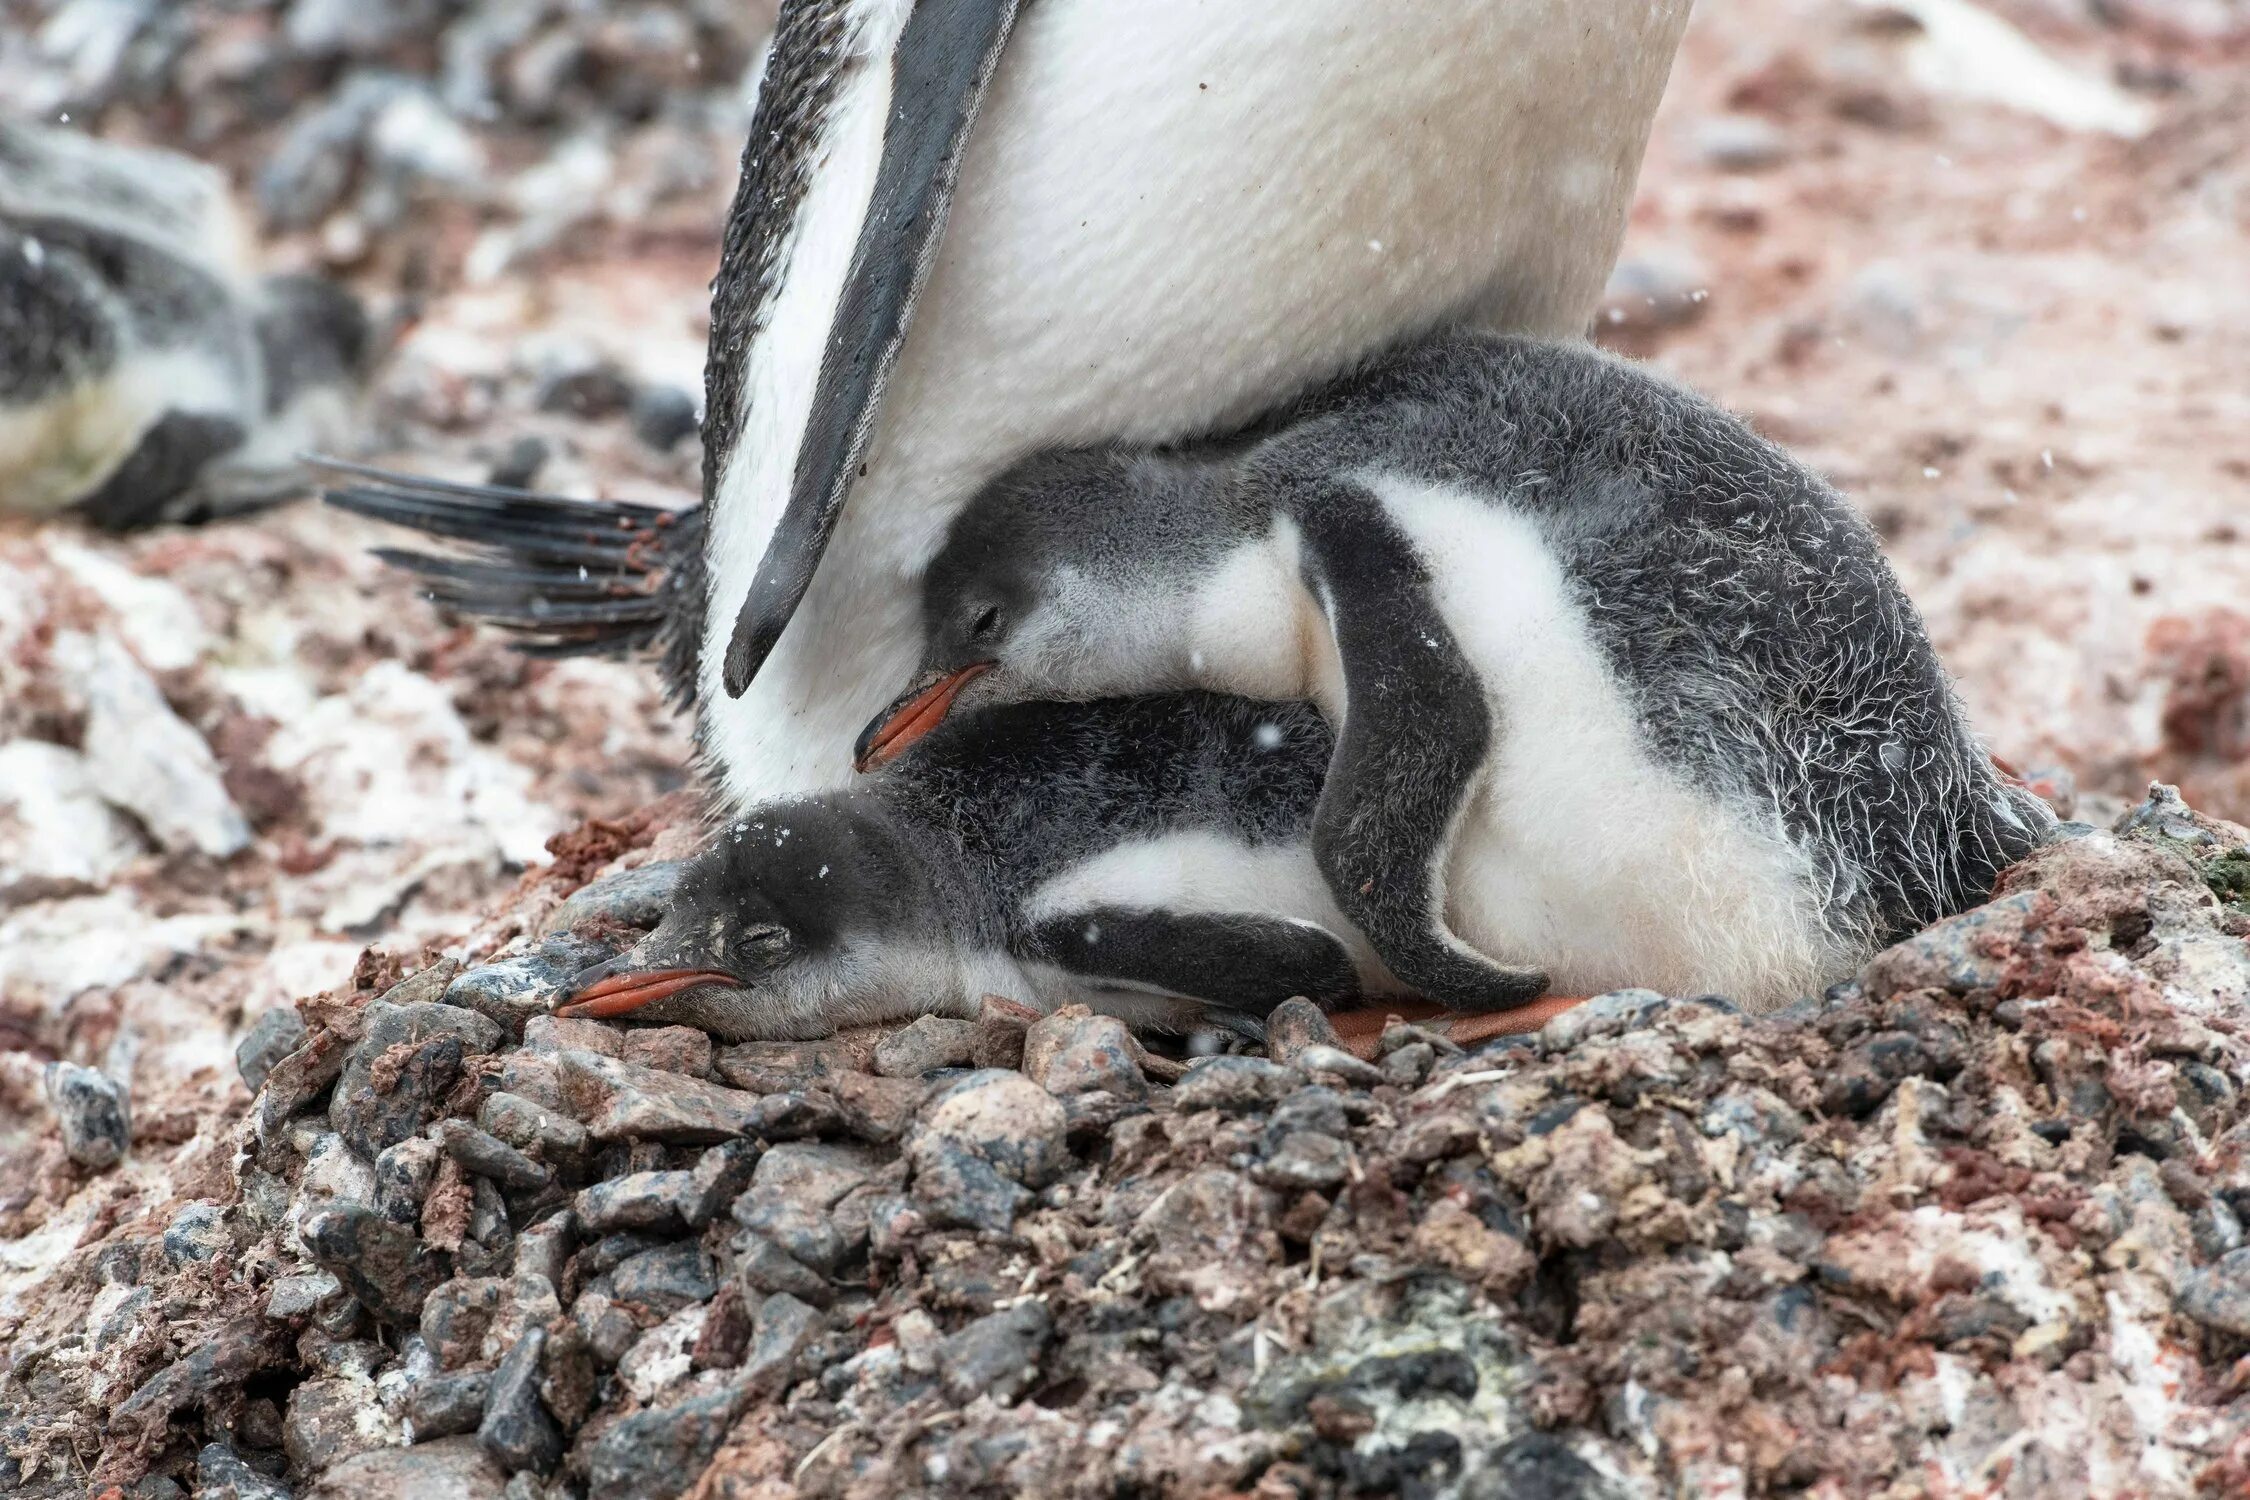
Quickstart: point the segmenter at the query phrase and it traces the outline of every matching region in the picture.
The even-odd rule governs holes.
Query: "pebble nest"
[[[511,907],[519,933],[473,967],[368,952],[349,986],[270,1014],[239,1047],[252,1109],[197,1136],[170,1201],[131,1201],[89,1230],[28,1299],[0,1380],[0,1486],[26,1495],[379,1496],[1181,1495],[1185,1496],[2238,1495],[2250,1488],[2250,1036],[2250,841],[2161,788],[2111,830],[2085,830],[2010,873],[1993,901],[1882,954],[1857,981],[1772,1018],[1636,990],[1597,998],[1536,1034],[1470,1051],[1403,1023],[1364,1062],[1302,1001],[1277,1011],[1263,1051],[1175,1061],[1079,1009],[1043,1018],[996,996],[980,1016],[810,1042],[719,1046],[699,1031],[562,1020],[547,1013],[569,974],[655,920],[667,869],[638,847],[573,893],[584,869],[526,882]],[[59,1069],[48,1089],[73,1158],[116,1160],[130,1127],[92,1069]]]

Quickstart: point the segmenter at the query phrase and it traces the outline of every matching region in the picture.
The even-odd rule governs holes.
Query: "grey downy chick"
[[[731,1040],[807,1038],[924,1013],[970,1017],[988,992],[1052,1006],[1082,1000],[1140,1026],[1178,1031],[1215,1021],[1250,1032],[1275,1003],[1301,994],[1333,1006],[1399,990],[1363,939],[1343,920],[1314,867],[1308,835],[1332,740],[1310,706],[1183,694],[1079,704],[1026,703],[963,716],[926,740],[920,753],[853,788],[768,803],[737,818],[684,871],[663,922],[629,953],[580,975],[564,1015],[692,1024]]]
[[[372,348],[366,312],[345,288],[312,276],[257,277],[249,270],[245,235],[216,172],[172,153],[120,146],[56,128],[0,122],[0,509],[37,515],[71,509],[112,530],[231,513],[281,499],[306,488],[296,454],[333,443],[347,433]]]
[[[1314,854],[1338,906],[1401,980],[1439,1003],[1484,1010],[1524,1003],[1551,983],[1580,995],[1632,984],[1772,1008],[1848,975],[1880,945],[1976,901],[2053,827],[2045,806],[2005,784],[1969,729],[1920,623],[1863,520],[1827,484],[1717,407],[1635,366],[1579,346],[1455,333],[1407,350],[1308,402],[1255,441],[1183,452],[1085,451],[1035,456],[990,486],[958,517],[923,582],[924,674],[860,739],[862,768],[893,761],[954,709],[1031,699],[1197,688],[1318,703],[1338,738],[1312,832]]]

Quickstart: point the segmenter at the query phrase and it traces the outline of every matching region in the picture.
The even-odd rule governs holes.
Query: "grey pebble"
[[[978,1319],[939,1343],[936,1354],[941,1381],[948,1397],[964,1406],[985,1394],[1002,1406],[1014,1405],[1037,1380],[1040,1359],[1053,1333],[1052,1316],[1044,1300],[1032,1299]]]
[[[439,1143],[445,1152],[464,1169],[512,1190],[531,1191],[548,1185],[552,1174],[545,1168],[502,1140],[459,1119],[446,1119],[437,1125]]]
[[[164,1233],[162,1243],[167,1258],[175,1268],[192,1262],[207,1262],[231,1242],[224,1223],[224,1210],[211,1204],[191,1204],[176,1215]]]
[[[575,1214],[588,1231],[598,1234],[616,1230],[653,1230],[676,1233],[685,1229],[699,1200],[695,1175],[687,1169],[632,1173],[581,1189],[574,1201]]]
[[[248,1029],[236,1045],[235,1056],[241,1077],[252,1093],[257,1093],[277,1063],[304,1044],[310,1033],[294,1006],[281,1005],[267,1011]]]
[[[467,970],[453,980],[444,993],[444,1003],[473,1011],[504,1027],[510,1035],[521,1035],[530,1020],[547,1016],[556,1002],[568,994],[577,975],[622,951],[616,943],[595,941],[561,931],[539,940],[525,953]]]
[[[479,1108],[477,1123],[489,1134],[521,1151],[534,1153],[548,1162],[573,1157],[584,1151],[591,1141],[585,1126],[533,1100],[503,1090],[488,1094]]]
[[[1301,1086],[1305,1080],[1301,1073],[1264,1058],[1229,1056],[1196,1061],[1172,1091],[1171,1102],[1176,1112],[1187,1113],[1214,1110],[1242,1113],[1268,1108]]]
[[[354,1295],[380,1318],[393,1323],[415,1323],[429,1294],[446,1279],[445,1258],[407,1229],[358,1206],[338,1203],[317,1210],[306,1218],[301,1235],[317,1261],[337,1274]]]
[[[643,388],[635,397],[631,413],[632,430],[639,440],[657,452],[668,452],[697,431],[701,420],[697,400],[689,393],[672,385],[652,384]]]
[[[130,1139],[130,1108],[123,1086],[100,1071],[65,1062],[51,1062],[44,1069],[43,1080],[46,1097],[57,1118],[66,1155],[76,1164],[96,1171],[112,1167],[125,1155]]]
[[[544,1328],[533,1328],[508,1349],[491,1378],[477,1435],[480,1445],[509,1471],[529,1470],[542,1474],[551,1473],[561,1460],[564,1446],[563,1432],[538,1398],[538,1373],[548,1336]]]
[[[882,1040],[874,1050],[875,1073],[886,1078],[918,1078],[936,1069],[969,1065],[973,1057],[977,1031],[975,1022],[925,1015]]]
[[[2239,1338],[2250,1338],[2250,1249],[2231,1251],[2213,1263],[2192,1269],[2183,1276],[2175,1299],[2179,1311],[2198,1322]]]
[[[409,1387],[403,1413],[411,1426],[413,1441],[422,1442],[476,1431],[483,1419],[493,1375],[489,1371],[434,1374],[415,1381]]]
[[[195,1493],[198,1500],[290,1500],[290,1492],[285,1486],[259,1473],[225,1442],[212,1442],[203,1447],[197,1455]]]
[[[442,1151],[437,1142],[418,1135],[384,1149],[374,1160],[374,1207],[390,1222],[409,1227],[418,1224]]]

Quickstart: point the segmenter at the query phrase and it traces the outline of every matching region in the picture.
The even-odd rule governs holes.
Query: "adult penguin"
[[[1650,122],[1690,7],[1685,0],[784,0],[771,47],[715,286],[707,382],[704,514],[665,538],[702,537],[697,557],[668,556],[664,627],[678,682],[698,701],[706,759],[736,803],[835,786],[850,777],[854,735],[912,668],[919,647],[914,584],[957,510],[981,484],[1029,452],[1100,442],[1168,444],[1240,426],[1374,355],[1449,323],[1560,337],[1582,334],[1615,255]],[[392,516],[425,525],[446,499],[428,489]],[[481,520],[454,515],[429,529],[474,535]],[[550,560],[564,512],[536,524]]]

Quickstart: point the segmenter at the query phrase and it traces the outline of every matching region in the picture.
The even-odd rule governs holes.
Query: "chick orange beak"
[[[667,969],[612,973],[580,988],[553,1014],[569,1019],[609,1019],[627,1015],[655,1002],[705,984],[739,988],[740,981],[730,974],[714,970]],[[591,979],[602,971],[597,969],[580,978]]]
[[[855,744],[855,771],[867,772],[888,764],[942,723],[958,695],[972,681],[991,669],[996,663],[981,661],[916,685],[870,723]]]

